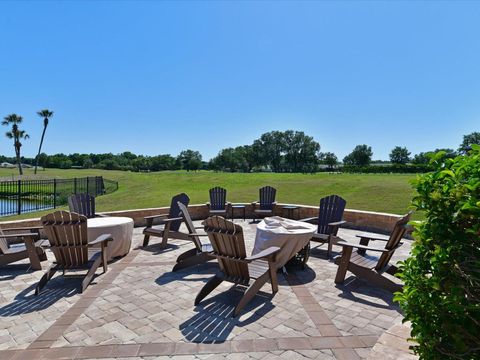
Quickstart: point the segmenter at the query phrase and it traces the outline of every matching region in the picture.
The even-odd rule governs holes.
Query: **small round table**
[[[246,219],[246,206],[244,205],[236,204],[232,204],[231,207],[231,218],[233,221],[234,217],[234,209],[243,209],[243,216],[244,222]]]
[[[296,209],[298,213],[299,207],[300,206],[288,205],[284,205],[286,206],[282,206],[282,209],[287,212],[287,218],[292,219],[294,219],[294,212]]]
[[[257,226],[254,248],[252,254],[256,254],[272,246],[279,246],[280,250],[275,257],[275,265],[277,269],[282,267],[300,251],[308,245],[311,238],[317,229],[316,225],[275,216],[263,219]]]
[[[102,234],[112,234],[113,241],[109,242],[107,248],[109,260],[116,257],[123,256],[129,253],[132,240],[134,223],[133,219],[126,217],[98,217],[94,218],[87,219],[87,228],[88,240],[92,241]]]

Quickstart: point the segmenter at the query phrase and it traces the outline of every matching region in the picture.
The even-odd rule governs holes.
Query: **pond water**
[[[27,200],[21,200],[21,213],[25,213],[43,210],[49,209],[53,209],[53,204],[49,204],[48,202],[42,202]],[[15,215],[18,213],[18,204],[16,199],[4,199],[0,198],[0,216],[4,216]]]

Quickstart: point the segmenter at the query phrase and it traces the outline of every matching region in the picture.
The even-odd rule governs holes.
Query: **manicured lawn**
[[[68,170],[48,169],[39,172],[39,176],[46,178],[56,177],[61,178],[99,176],[119,182],[119,190],[111,194],[98,197],[97,202],[98,211],[116,210],[168,206],[172,195],[185,191],[190,197],[192,204],[208,202],[208,189],[214,186],[222,186],[228,190],[228,200],[232,202],[251,202],[258,198],[258,188],[265,185],[277,187],[277,202],[318,205],[320,197],[331,194],[337,194],[347,199],[347,208],[401,214],[407,211],[414,192],[410,183],[416,175],[390,174],[332,174],[322,173],[311,175],[306,174],[238,173],[219,173],[203,171],[198,172],[172,171],[152,173],[138,173],[118,171],[86,170]],[[7,177],[17,173],[7,169],[0,169],[0,177]],[[44,212],[5,218],[1,220],[34,217]],[[33,170],[27,170],[25,175],[32,176]]]

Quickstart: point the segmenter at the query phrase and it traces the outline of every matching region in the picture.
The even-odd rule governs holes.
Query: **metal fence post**
[[[20,215],[21,213],[21,180],[18,180],[17,183],[17,214]]]
[[[55,210],[57,203],[57,193],[56,189],[57,185],[55,177],[53,180],[54,192],[54,201],[53,206]]]
[[[86,182],[86,193],[89,194],[89,178],[87,175]]]
[[[77,178],[74,178],[74,194],[77,194]]]

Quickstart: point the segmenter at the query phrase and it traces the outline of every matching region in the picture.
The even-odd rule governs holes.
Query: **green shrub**
[[[424,212],[426,220],[415,224],[414,241],[412,249],[412,256],[400,265],[401,275],[405,285],[403,291],[395,296],[405,314],[405,319],[412,322],[412,338],[419,344],[412,348],[423,359],[480,359],[480,146],[474,146],[468,156],[459,156],[453,159],[446,158],[444,152],[437,153],[430,162],[435,171],[419,176],[416,182],[417,195],[412,202],[416,210]]]

